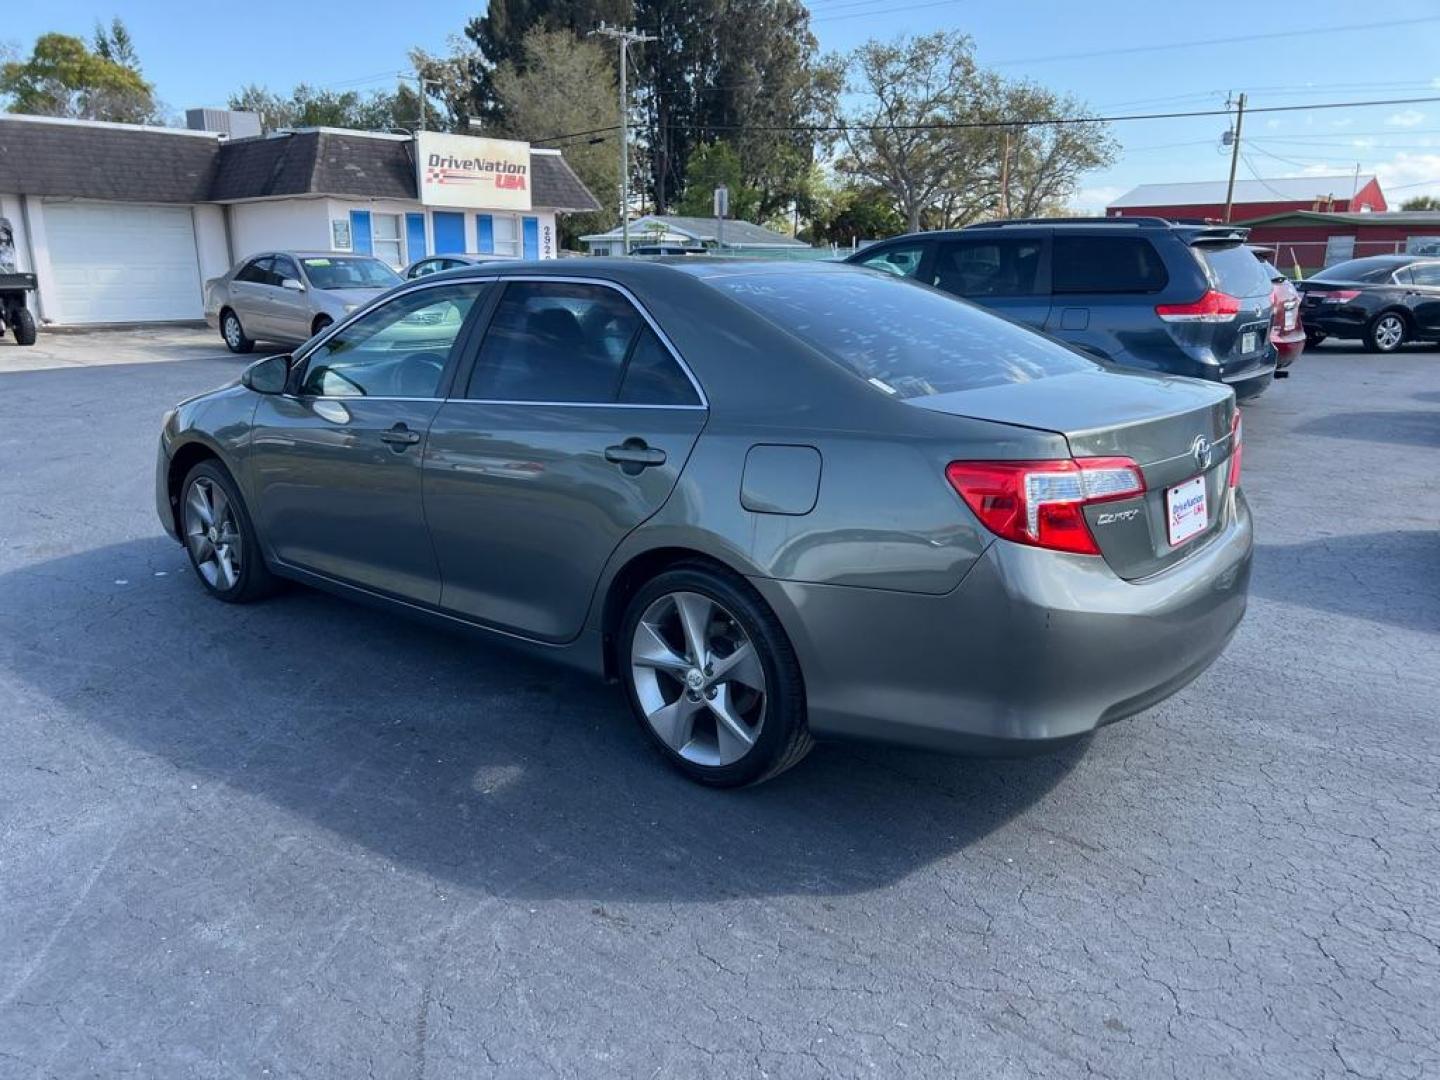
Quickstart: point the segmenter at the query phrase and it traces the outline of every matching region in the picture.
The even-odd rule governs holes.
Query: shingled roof
[[[146,202],[221,202],[270,197],[324,195],[413,200],[417,198],[413,143],[409,138],[323,128],[281,133],[264,137],[224,141],[210,133],[0,116],[0,192]],[[532,202],[536,208],[582,212],[598,210],[600,205],[557,151],[534,149],[531,156]]]
[[[7,116],[0,116],[0,190],[11,194],[80,197],[108,200],[187,203],[208,201],[220,142],[215,134],[125,125]]]

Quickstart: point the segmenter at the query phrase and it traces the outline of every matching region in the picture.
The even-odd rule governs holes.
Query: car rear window
[[[1389,280],[1397,265],[1394,261],[1387,259],[1362,258],[1343,262],[1327,268],[1314,275],[1310,280],[1326,282],[1385,282]]]
[[[1159,254],[1146,238],[1131,236],[1060,236],[1053,240],[1052,267],[1052,292],[1057,293],[1121,294],[1128,293],[1151,293],[1161,291],[1168,282],[1168,276]]]
[[[1090,361],[1045,338],[944,293],[880,272],[856,269],[848,272],[766,273],[710,278],[711,285],[886,393],[904,399],[1034,380],[1095,367]]]
[[[1213,288],[1232,296],[1253,296],[1269,293],[1272,285],[1272,275],[1265,265],[1243,244],[1216,245],[1198,244],[1194,248],[1206,268]]]

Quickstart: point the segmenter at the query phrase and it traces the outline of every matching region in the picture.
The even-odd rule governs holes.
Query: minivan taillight
[[[957,461],[947,465],[946,478],[983,524],[998,536],[1019,543],[1072,553],[1095,555],[1101,554],[1082,511],[1086,505],[1143,495],[1146,486],[1138,464],[1121,456],[1037,461]]]
[[[1237,405],[1232,422],[1230,464],[1228,478],[1228,486],[1233,489],[1238,486],[1241,474],[1242,454],[1242,442],[1243,424],[1240,411]]]
[[[1224,323],[1232,319],[1240,312],[1241,302],[1238,298],[1212,289],[1193,302],[1155,305],[1156,314],[1164,321],[1174,322]]]

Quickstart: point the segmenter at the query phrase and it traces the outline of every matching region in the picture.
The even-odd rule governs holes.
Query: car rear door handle
[[[402,450],[408,446],[417,444],[421,439],[421,433],[410,430],[404,423],[398,423],[389,429],[380,433],[380,439],[398,450]]]
[[[621,465],[622,471],[633,476],[646,468],[663,465],[668,457],[663,449],[649,447],[641,438],[630,438],[620,445],[613,445],[606,448],[604,454],[606,461]]]

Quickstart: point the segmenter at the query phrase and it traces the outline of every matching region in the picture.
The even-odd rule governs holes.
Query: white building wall
[[[234,261],[231,254],[223,207],[216,205],[201,204],[193,207],[194,226],[200,279],[202,284],[212,278],[220,276],[227,272]]]
[[[231,227],[232,263],[259,252],[269,250],[331,250],[326,200],[322,198],[292,198],[232,204],[228,207]]]

